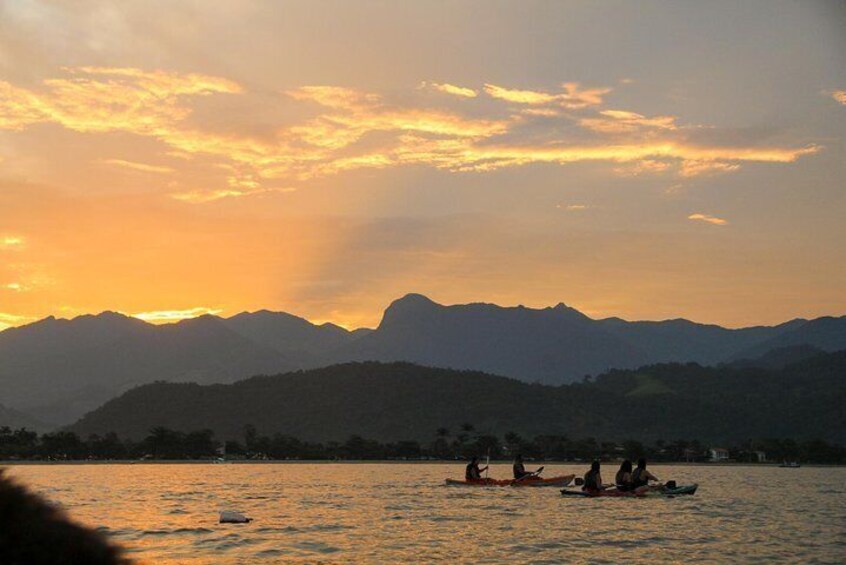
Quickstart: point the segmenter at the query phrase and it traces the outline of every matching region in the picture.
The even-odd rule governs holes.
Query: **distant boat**
[[[797,462],[793,461],[794,462],[790,462],[784,461],[783,463],[778,466],[781,468],[798,468],[802,466]]]

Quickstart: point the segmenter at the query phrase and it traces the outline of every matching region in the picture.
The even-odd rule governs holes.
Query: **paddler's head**
[[[600,461],[598,460],[594,460],[591,465],[591,471],[596,471],[597,473],[600,469]]]
[[[516,454],[515,458],[515,462],[520,463],[524,462],[523,461],[522,456],[521,454]]]
[[[646,459],[644,458],[639,458],[638,461],[637,467],[641,469],[646,469],[647,465]]]

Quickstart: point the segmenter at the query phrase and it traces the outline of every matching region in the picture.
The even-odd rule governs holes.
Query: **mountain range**
[[[141,440],[157,425],[184,432],[210,428],[218,438],[243,440],[245,427],[252,424],[261,435],[283,434],[310,441],[343,441],[353,434],[385,442],[406,440],[433,441],[437,428],[444,427],[457,434],[465,421],[473,424],[477,433],[501,436],[512,431],[527,437],[552,434],[577,438],[657,440],[694,439],[719,442],[769,438],[822,439],[837,442],[846,441],[846,378],[846,351],[818,354],[779,369],[705,367],[695,364],[657,364],[634,370],[614,370],[587,382],[556,386],[533,384],[477,372],[430,368],[406,363],[350,363],[274,376],[260,376],[225,385],[200,385],[192,383],[155,383],[135,388],[90,413],[68,429],[83,437],[114,432],[125,438]]]
[[[389,305],[378,328],[350,331],[332,324],[317,325],[293,315],[265,310],[224,318],[208,315],[171,324],[154,325],[114,312],[82,316],[70,320],[51,318],[0,332],[0,402],[35,419],[56,425],[67,424],[131,387],[155,381],[209,383],[231,383],[252,375],[271,374],[354,361],[404,361],[434,367],[481,371],[531,382],[560,385],[607,371],[664,362],[694,362],[709,365],[756,357],[774,348],[807,345],[827,352],[846,348],[846,317],[791,321],[775,326],[732,329],[680,320],[630,322],[617,318],[593,319],[563,304],[548,308],[505,307],[482,303],[442,306],[419,294],[410,294]]]

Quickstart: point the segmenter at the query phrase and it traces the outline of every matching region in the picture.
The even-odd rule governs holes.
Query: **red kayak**
[[[611,489],[598,491],[571,490],[565,489],[561,491],[562,495],[569,496],[592,497],[642,497],[646,496],[644,492],[626,491],[619,491],[615,489]]]
[[[451,486],[511,486],[520,487],[525,486],[529,487],[566,486],[574,479],[575,475],[566,475],[562,476],[544,478],[536,477],[527,477],[521,480],[511,479],[494,479],[466,480],[446,479],[445,484]]]

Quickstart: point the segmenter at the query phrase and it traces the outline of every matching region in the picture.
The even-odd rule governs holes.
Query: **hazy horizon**
[[[679,317],[733,328],[846,313],[846,74],[846,7],[837,2],[645,3],[520,2],[400,3],[126,2],[118,3],[0,2],[0,329],[47,317],[116,310],[160,321],[212,312],[232,313],[268,308],[346,327],[374,327],[388,303],[412,289],[447,304],[475,301],[543,307],[563,301],[594,318],[663,319]]]

